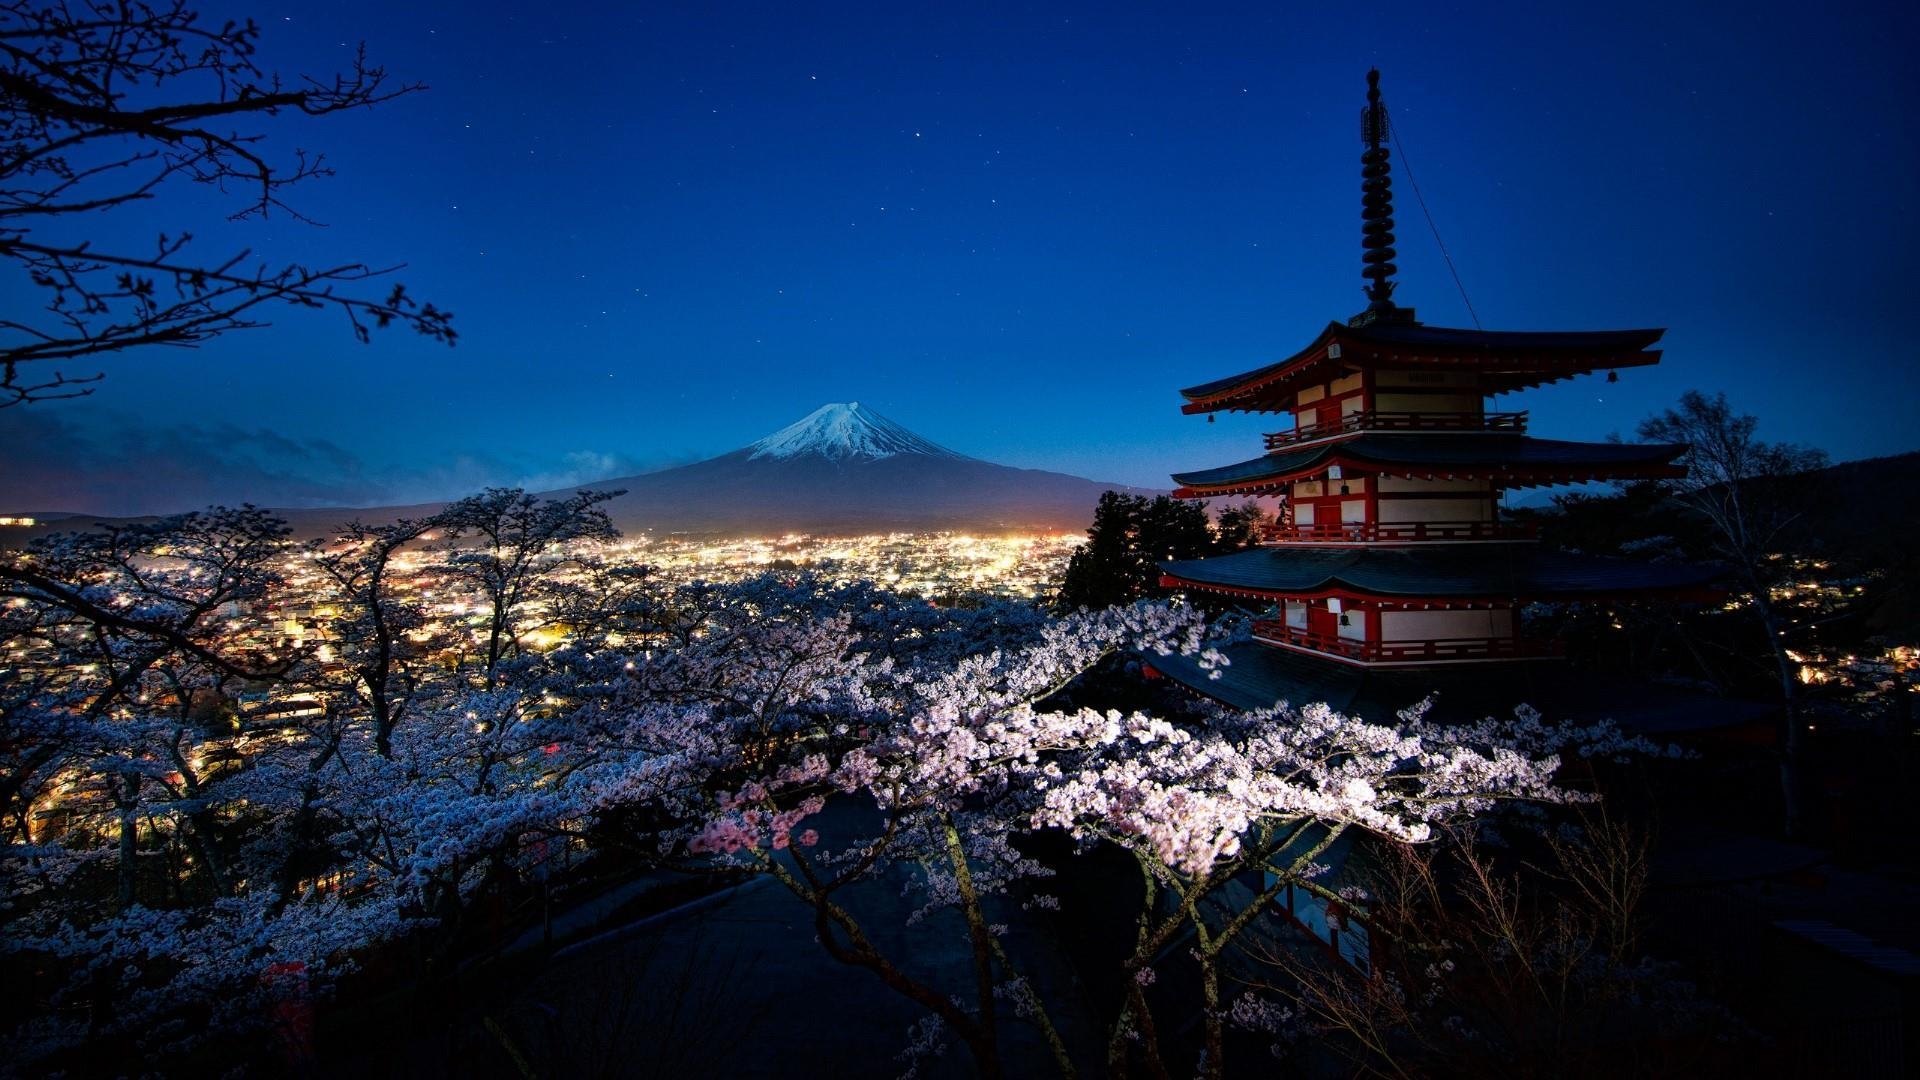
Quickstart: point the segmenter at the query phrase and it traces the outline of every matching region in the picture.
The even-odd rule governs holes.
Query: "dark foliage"
[[[1261,542],[1263,530],[1272,523],[1271,517],[1256,504],[1250,501],[1222,509],[1218,515],[1216,523],[1216,549],[1220,551],[1236,551],[1253,547]]]
[[[1087,533],[1089,542],[1073,554],[1066,571],[1057,603],[1061,609],[1098,608],[1164,594],[1158,583],[1158,562],[1201,557],[1216,552],[1218,543],[1208,520],[1206,504],[1177,500],[1162,495],[1152,499],[1109,491],[1102,495]]]

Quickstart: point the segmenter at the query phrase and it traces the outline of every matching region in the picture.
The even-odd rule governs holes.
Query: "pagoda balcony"
[[[1533,523],[1471,522],[1404,522],[1400,523],[1334,522],[1303,524],[1281,524],[1265,526],[1260,531],[1261,542],[1269,544],[1310,543],[1395,543],[1441,541],[1521,541],[1537,539],[1537,526]]]
[[[1309,652],[1355,664],[1372,665],[1420,664],[1557,658],[1564,654],[1559,641],[1541,641],[1509,637],[1460,638],[1425,640],[1379,641],[1346,638],[1293,627],[1280,620],[1255,620],[1252,630],[1254,639],[1264,643]]]
[[[1398,432],[1403,431],[1480,431],[1523,434],[1527,427],[1527,412],[1418,412],[1369,410],[1344,416],[1332,422],[1303,425],[1289,431],[1265,434],[1265,443],[1267,451],[1279,451],[1304,443],[1362,431]]]

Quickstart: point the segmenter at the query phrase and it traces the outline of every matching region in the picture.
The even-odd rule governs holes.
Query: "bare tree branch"
[[[1720,553],[1734,566],[1751,607],[1766,634],[1784,707],[1780,762],[1787,835],[1798,836],[1803,828],[1801,780],[1804,722],[1799,713],[1797,666],[1787,651],[1787,624],[1773,604],[1772,587],[1776,579],[1777,544],[1784,530],[1801,516],[1809,497],[1806,475],[1828,464],[1825,452],[1789,443],[1769,443],[1756,438],[1758,420],[1750,414],[1734,414],[1723,393],[1710,398],[1697,391],[1687,391],[1678,406],[1641,422],[1637,433],[1645,440],[1687,444],[1685,478],[1671,483],[1676,495],[1710,524]]]
[[[414,301],[398,283],[383,296],[348,287],[398,271],[354,262],[318,269],[294,263],[240,268],[254,258],[248,250],[211,264],[186,255],[191,233],[161,234],[152,255],[97,249],[89,242],[48,243],[32,237],[33,226],[154,200],[173,182],[194,182],[239,195],[230,219],[265,218],[276,211],[307,222],[284,198],[289,187],[333,173],[323,157],[298,150],[278,162],[266,150],[267,135],[254,124],[292,111],[309,118],[375,106],[425,88],[418,84],[395,84],[359,50],[349,70],[326,77],[301,76],[288,86],[254,61],[260,29],[252,21],[204,27],[183,0],[161,3],[0,1],[0,257],[16,265],[45,298],[38,320],[0,319],[0,406],[86,395],[101,373],[44,375],[43,366],[151,345],[190,346],[231,331],[268,325],[257,309],[267,300],[344,311],[358,341],[396,322],[450,346],[456,339],[449,311]]]

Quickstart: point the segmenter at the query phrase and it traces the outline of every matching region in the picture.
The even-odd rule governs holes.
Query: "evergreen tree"
[[[1214,551],[1221,553],[1229,553],[1257,546],[1261,540],[1261,531],[1271,523],[1271,518],[1252,501],[1221,510],[1216,523]]]
[[[1087,531],[1088,542],[1073,553],[1065,573],[1057,603],[1062,610],[1073,610],[1080,607],[1097,608],[1130,601],[1137,593],[1137,555],[1133,550],[1133,536],[1147,504],[1144,498],[1108,490],[1100,497],[1091,526]]]
[[[1071,556],[1056,604],[1063,610],[1126,604],[1142,597],[1160,595],[1158,562],[1201,557],[1210,553],[1215,543],[1204,503],[1192,503],[1161,496],[1151,499],[1109,491],[1100,497],[1086,543]]]
[[[1162,561],[1203,557],[1211,552],[1214,539],[1205,503],[1174,499],[1163,495],[1155,498],[1142,514],[1137,535],[1137,545],[1144,563],[1145,583],[1150,586],[1157,581],[1158,571],[1154,565]]]

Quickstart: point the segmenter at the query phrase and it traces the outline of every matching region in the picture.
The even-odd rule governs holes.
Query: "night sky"
[[[148,511],[243,499],[282,505],[445,498],[500,481],[546,487],[689,461],[734,449],[831,401],[857,400],[937,442],[992,461],[1162,487],[1167,473],[1253,457],[1277,417],[1181,417],[1176,389],[1280,359],[1360,308],[1358,116],[1367,66],[1377,64],[1406,155],[1395,155],[1401,301],[1431,325],[1472,326],[1406,178],[1409,161],[1483,324],[1492,330],[1668,326],[1663,365],[1502,398],[1547,438],[1622,435],[1687,389],[1722,390],[1771,437],[1812,443],[1841,460],[1913,450],[1920,357],[1910,337],[1918,187],[1914,7],[1879,5],[1259,5],[1232,16],[917,13],[918,4],[814,16],[787,5],[670,12],[648,5],[332,2],[290,7],[203,7],[208,19],[252,15],[263,24],[262,65],[287,73],[339,70],[363,39],[373,60],[432,89],[369,112],[272,124],[274,147],[322,149],[339,173],[294,199],[323,229],[280,218],[231,227],[195,192],[80,222],[97,243],[144,249],[156,232],[189,229],[207,260],[244,246],[280,260],[407,262],[402,281],[457,314],[454,350],[393,330],[360,347],[337,314],[295,312],[198,350],[121,354],[94,398],[0,410],[1,510]],[[36,303],[22,279],[5,278],[0,306]]]

